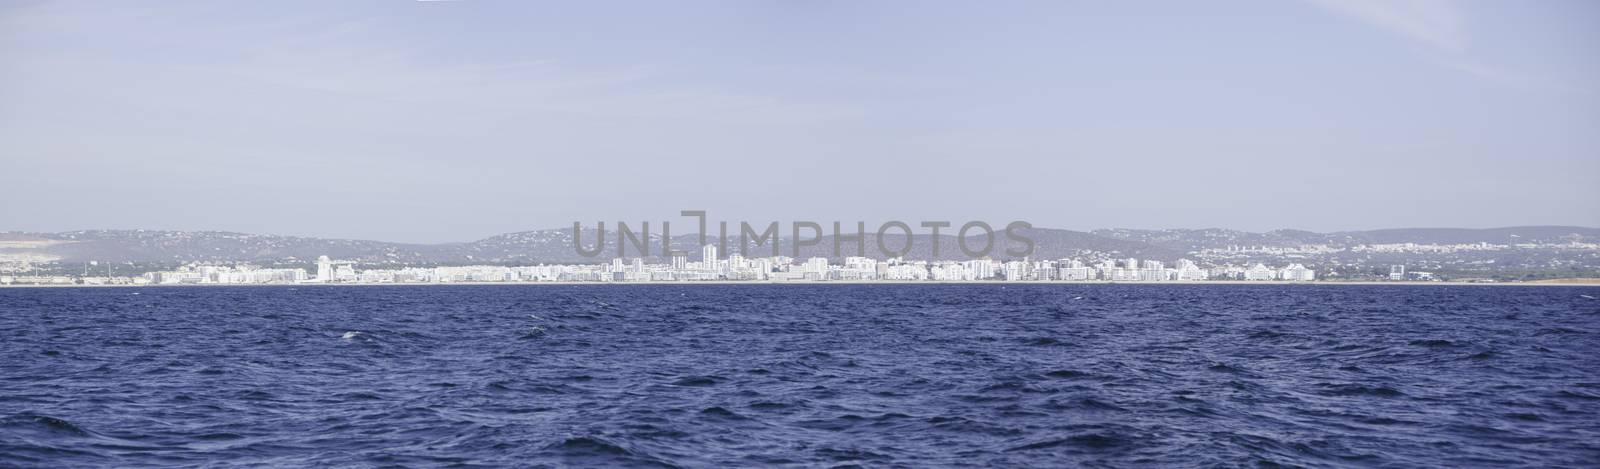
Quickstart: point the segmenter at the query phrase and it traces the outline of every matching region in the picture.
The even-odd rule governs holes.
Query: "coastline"
[[[652,286],[667,285],[691,286],[700,285],[991,285],[998,286],[1021,285],[1189,285],[1196,286],[1217,285],[1302,286],[1532,286],[1555,287],[1600,287],[1600,278],[1594,279],[1559,279],[1544,281],[1520,282],[1334,281],[1258,281],[1236,280],[1121,282],[1103,281],[1005,281],[983,280],[961,281],[869,280],[789,281],[754,281],[732,280],[603,282],[580,281],[520,282],[414,282],[392,283],[324,283],[154,284],[139,285],[127,284],[10,284],[0,285],[0,289],[11,288],[163,288],[186,287],[311,287],[315,288],[336,287],[417,286],[560,286],[607,285],[613,286],[648,285]]]

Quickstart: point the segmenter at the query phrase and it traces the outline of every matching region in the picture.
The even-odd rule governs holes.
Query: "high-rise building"
[[[713,244],[707,244],[702,249],[702,262],[704,270],[716,270],[718,256],[717,255],[717,247]]]
[[[1145,260],[1141,262],[1141,267],[1137,275],[1140,281],[1165,281],[1167,278],[1164,263],[1160,261],[1152,260]]]
[[[1025,263],[1018,261],[1011,261],[1003,264],[1002,268],[1005,280],[1010,281],[1018,281],[1023,279],[1023,268]]]
[[[825,279],[829,269],[828,259],[821,257],[812,257],[807,260],[804,267],[804,271],[809,274],[817,274],[820,279]]]
[[[988,279],[995,277],[995,265],[992,259],[985,258],[968,261],[965,264],[965,269],[971,272],[971,276],[976,279]]]
[[[681,251],[673,251],[671,254],[671,262],[672,270],[679,271],[687,270],[688,258],[688,253]]]
[[[318,258],[317,263],[317,268],[316,281],[321,282],[329,282],[333,281],[334,275],[334,271],[331,260],[328,256],[324,255]]]

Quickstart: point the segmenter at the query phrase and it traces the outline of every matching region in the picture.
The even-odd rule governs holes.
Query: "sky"
[[[123,229],[216,230],[410,242],[470,241],[500,233],[616,221],[689,224],[679,210],[706,210],[713,221],[783,222],[984,221],[1081,230],[1116,227],[1347,230],[1411,227],[1600,226],[1600,1],[1572,0],[1527,2],[1430,0],[911,2],[865,1],[505,2],[468,0],[299,2],[0,2],[0,232]]]

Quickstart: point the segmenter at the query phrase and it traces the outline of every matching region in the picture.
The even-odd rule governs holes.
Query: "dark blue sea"
[[[1596,467],[1600,460],[1600,287],[1248,285],[772,285],[0,288],[0,467],[166,467],[189,466],[320,467],[594,467],[1291,466]]]

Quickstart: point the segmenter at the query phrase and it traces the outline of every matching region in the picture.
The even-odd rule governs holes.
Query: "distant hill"
[[[1425,243],[1450,244],[1486,242],[1498,244],[1580,242],[1600,242],[1600,229],[1568,226],[1526,226],[1516,227],[1481,229],[1435,228],[1386,229],[1365,231],[1336,233],[1336,235],[1366,243]]]
[[[1104,237],[1147,243],[1180,251],[1241,246],[1283,247],[1312,244],[1333,245],[1413,243],[1424,244],[1459,244],[1484,242],[1498,244],[1581,242],[1600,243],[1600,228],[1564,226],[1526,226],[1482,229],[1440,228],[1411,228],[1321,233],[1299,230],[1277,230],[1261,233],[1221,229],[1185,229],[1151,230],[1113,229],[1096,230],[1091,233]]]
[[[584,258],[574,251],[571,228],[508,233],[465,243],[419,244],[252,234],[214,231],[95,230],[54,233],[0,233],[0,259],[27,259],[32,261],[178,263],[199,261],[272,263],[308,263],[320,256],[371,264],[459,264],[482,263],[515,264],[604,262],[615,256],[616,232],[608,225],[602,255]],[[1600,242],[1600,229],[1558,226],[1534,226],[1484,229],[1423,228],[1319,233],[1287,229],[1261,233],[1219,229],[1135,230],[1110,229],[1087,232],[1040,228],[1022,231],[1037,243],[1034,259],[1074,258],[1091,259],[1131,257],[1172,261],[1198,250],[1234,246],[1290,246],[1306,244],[1344,245],[1382,243],[1519,243]],[[953,235],[939,236],[940,254],[934,257],[932,236],[916,235],[907,259],[965,259]],[[814,245],[804,247],[798,257],[832,257],[834,237],[825,235]],[[690,259],[699,260],[697,234],[674,235],[673,248],[690,252]],[[1021,247],[1008,241],[1001,230],[997,230],[991,258],[1006,259],[1005,249]],[[664,260],[658,233],[650,237],[651,262]],[[869,233],[864,241],[868,257],[883,257],[878,251],[876,237]],[[841,256],[858,255],[854,239],[841,240]],[[770,246],[750,248],[749,256],[771,256]],[[794,255],[787,235],[781,241],[781,255]],[[899,235],[884,240],[892,250],[904,245]],[[595,233],[587,228],[582,235],[586,245],[593,246]],[[737,238],[730,236],[729,249],[738,252]],[[635,256],[631,245],[627,257]]]
[[[79,262],[93,260],[109,262],[266,261],[311,261],[322,255],[368,261],[423,262],[450,256],[447,252],[457,245],[421,245],[383,242],[250,234],[214,231],[104,230],[88,230],[57,233],[7,233],[13,237],[26,237],[56,242],[40,249],[9,248],[0,243],[0,255],[30,252],[51,256],[63,262]]]

